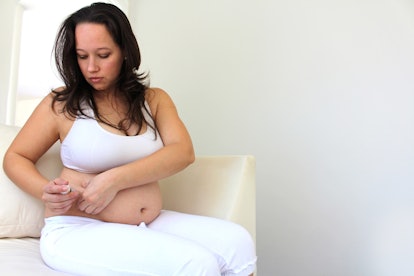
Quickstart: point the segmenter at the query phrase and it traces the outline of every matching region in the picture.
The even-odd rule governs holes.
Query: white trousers
[[[41,255],[46,264],[56,270],[75,275],[101,276],[106,275],[154,275],[161,276],[186,275],[190,276],[243,275],[248,275],[254,272],[256,263],[255,247],[250,235],[244,228],[236,224],[226,221],[208,217],[198,216],[163,210],[159,216],[149,226],[143,223],[138,226],[114,223],[109,223],[84,217],[62,216],[46,218],[40,242]]]

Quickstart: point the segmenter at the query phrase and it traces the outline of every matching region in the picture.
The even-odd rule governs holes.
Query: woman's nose
[[[99,68],[96,62],[93,58],[90,58],[89,60],[87,70],[88,68],[88,72],[95,72],[99,70]]]

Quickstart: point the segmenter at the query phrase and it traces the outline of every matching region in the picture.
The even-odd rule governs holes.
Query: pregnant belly
[[[96,215],[91,215],[79,210],[77,204],[74,204],[70,210],[65,214],[68,215],[87,217],[109,222],[121,223],[137,225],[142,222],[149,223],[155,219],[159,214],[162,207],[162,201],[160,189],[157,182],[151,183],[119,191],[116,196],[103,211]],[[77,172],[66,168],[64,168],[61,175],[62,178],[68,180],[71,188],[79,191],[83,190],[81,183],[89,182],[89,180],[95,175]]]

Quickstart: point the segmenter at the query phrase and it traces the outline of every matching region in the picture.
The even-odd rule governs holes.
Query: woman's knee
[[[244,228],[239,225],[234,225],[228,230],[232,230],[227,234],[227,245],[228,247],[225,251],[223,258],[224,264],[223,264],[225,275],[248,275],[254,271],[256,266],[256,253],[255,244],[253,239],[249,232]]]
[[[196,275],[205,276],[214,276],[221,275],[220,268],[216,258],[213,254],[206,249],[197,247],[197,249],[193,249],[183,256],[183,255],[180,256],[182,264],[182,266],[177,269],[173,275],[185,275],[192,276]]]
[[[233,241],[238,250],[241,250],[245,252],[250,252],[255,255],[255,244],[253,239],[249,232],[246,229],[239,225],[237,225],[237,229],[234,233],[233,237]]]

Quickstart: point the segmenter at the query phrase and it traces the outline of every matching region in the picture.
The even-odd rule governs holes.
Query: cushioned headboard
[[[255,219],[256,215],[255,200],[255,160],[253,156],[243,155],[238,156],[201,156],[197,157],[195,162],[184,170],[160,182],[163,196],[164,208],[177,211],[216,217],[233,221],[244,226],[255,238]]]

